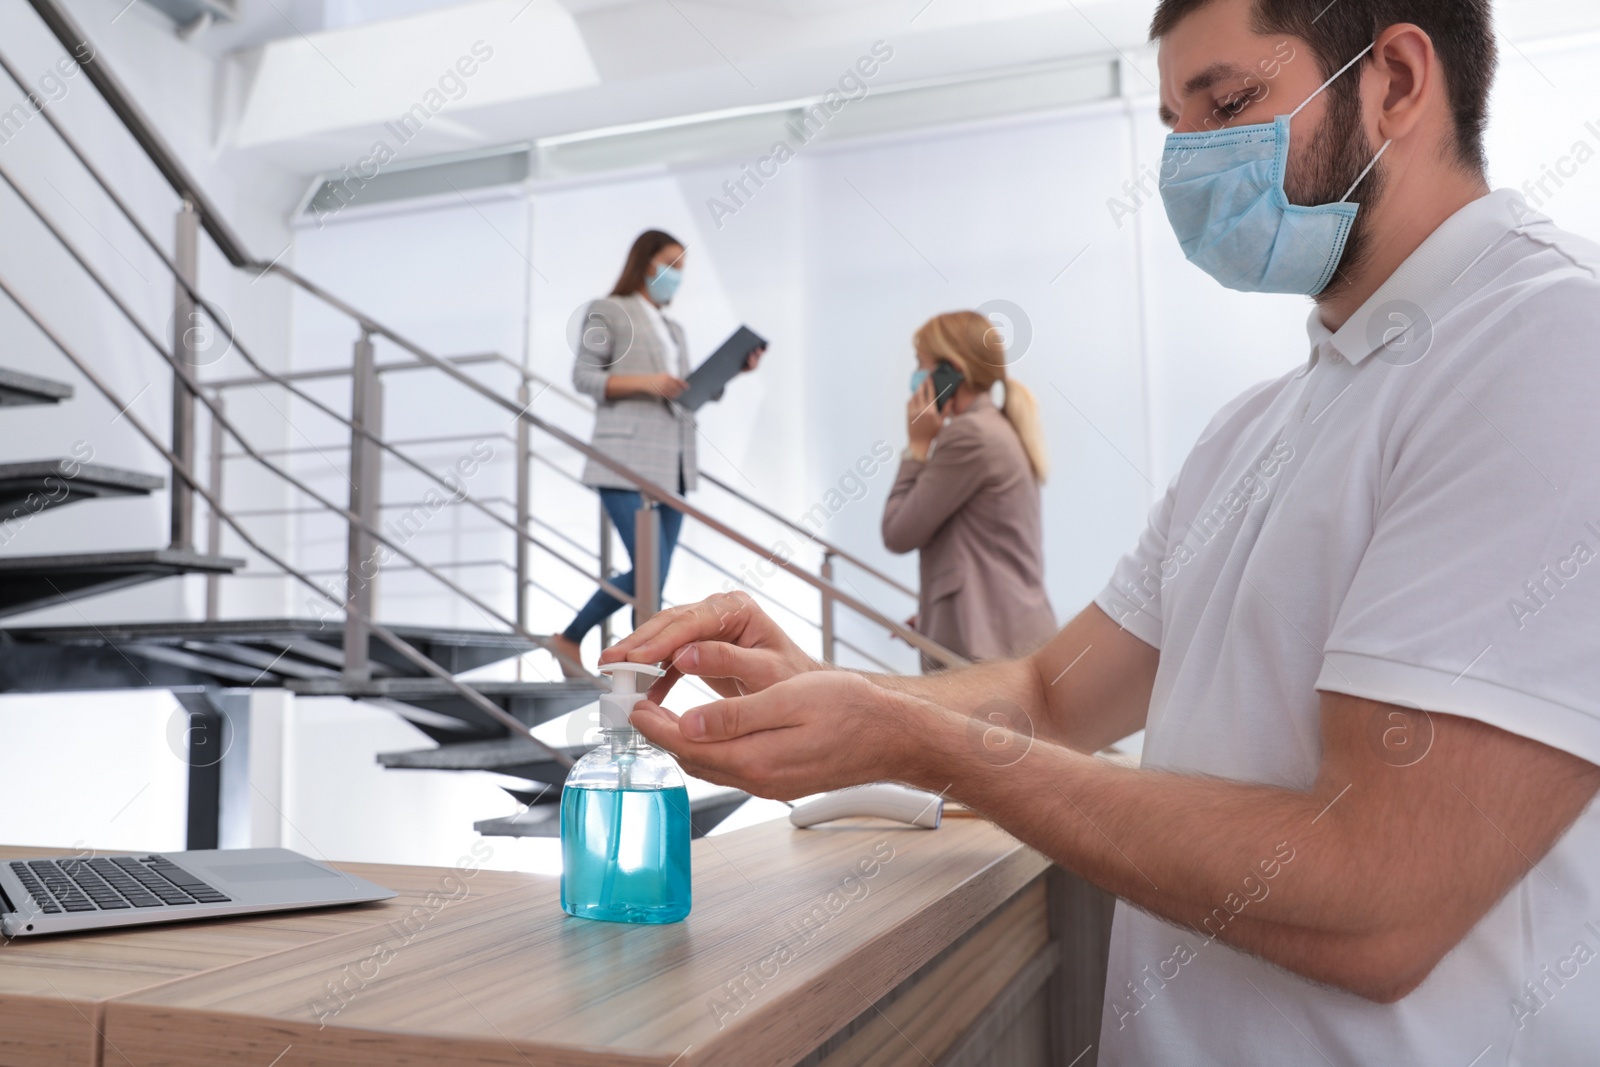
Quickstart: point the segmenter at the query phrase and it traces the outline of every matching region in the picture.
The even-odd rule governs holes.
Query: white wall
[[[188,720],[170,694],[158,691],[117,694],[110,699],[76,700],[53,696],[10,696],[0,699],[0,730],[8,754],[6,774],[0,776],[0,840],[9,845],[137,850],[183,848],[186,807],[185,736]]]
[[[526,327],[528,208],[524,199],[480,198],[470,203],[455,199],[396,214],[346,218],[296,232],[296,269],[439,357],[496,352],[520,364]],[[512,415],[432,370],[385,374],[384,435],[394,441],[456,439],[406,447],[409,455],[440,475],[474,454],[493,455],[467,482],[473,496],[496,500],[495,513],[510,520],[514,464]],[[514,535],[467,505],[453,505],[431,516],[403,542],[406,551],[430,563],[510,561]],[[348,430],[301,400],[290,404],[295,472],[341,508],[348,502]],[[386,619],[397,622],[430,621],[477,628],[502,628],[502,624],[399,560],[379,581],[379,608]],[[303,295],[295,296],[294,369],[349,368],[358,329],[350,319]],[[345,528],[337,517],[304,516],[297,526],[296,557],[309,570],[341,571],[345,563]],[[504,565],[448,570],[450,578],[504,617],[514,613],[512,576]],[[384,463],[385,522],[399,523],[405,510],[397,505],[420,503],[436,485],[390,456]],[[307,383],[307,390],[343,415],[350,411],[350,381],[347,377]],[[516,373],[503,367],[472,366],[467,370],[503,395],[515,396]],[[375,347],[379,364],[414,361],[415,357],[381,338]],[[299,593],[296,614],[313,614],[306,594]],[[332,587],[342,594],[342,578],[329,574]]]

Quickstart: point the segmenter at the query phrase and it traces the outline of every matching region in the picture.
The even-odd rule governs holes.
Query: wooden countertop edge
[[[65,1044],[68,1038],[82,1041],[86,1058],[83,1062],[101,1063],[93,1054],[103,1046],[105,1024],[104,1000],[86,1000],[70,996],[47,996],[36,994],[0,993],[0,1012],[7,1012],[14,1007],[25,1010],[29,1019],[35,1023],[53,1013],[62,1018],[70,1029],[67,1033],[41,1034],[19,1027],[0,1032],[0,1048],[57,1047]]]
[[[960,882],[931,907],[900,926],[861,943],[830,970],[780,1001],[756,1006],[749,1018],[730,1025],[716,1044],[681,1054],[680,1067],[786,1067],[810,1053],[893,990],[956,940],[983,921],[1050,869],[1052,865],[1043,855],[1018,842],[1012,851]],[[919,933],[912,925],[939,921],[948,934],[907,955],[891,970],[863,983],[844,973],[871,974],[866,962],[875,954],[895,955],[895,949]],[[823,1026],[801,1029],[801,1015],[793,1010],[795,998],[840,1003]],[[763,1048],[757,1059],[746,1037],[759,1030],[768,1041],[774,1032],[791,1036],[769,1052]]]
[[[163,1050],[176,1057],[165,1061],[177,1067],[217,1067],[221,1064],[268,1064],[292,1048],[296,1053],[285,1060],[304,1067],[345,1067],[350,1063],[400,1066],[449,1064],[453,1067],[634,1067],[686,1067],[691,1061],[682,1055],[549,1043],[517,1042],[511,1039],[425,1034],[385,1027],[332,1025],[324,1032],[299,1024],[242,1013],[211,1010],[200,1011],[108,1002],[102,1034],[109,1049],[115,1032],[138,1056],[146,1051],[140,1039],[142,1030],[162,1037]],[[210,1030],[225,1032],[236,1046],[241,1037],[253,1044],[246,1052],[233,1051],[226,1061],[206,1058],[210,1053],[172,1052],[171,1035],[178,1034],[178,1042],[203,1045]],[[360,1060],[350,1059],[355,1044],[361,1048]],[[166,1028],[166,1019],[181,1022],[181,1027]]]

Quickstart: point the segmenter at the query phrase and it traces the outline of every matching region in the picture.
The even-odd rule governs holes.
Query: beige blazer
[[[920,551],[919,631],[954,651],[978,660],[1023,656],[1037,649],[1054,636],[1058,625],[1045,591],[1040,490],[1021,442],[1008,419],[987,396],[980,396],[966,412],[951,419],[942,429],[926,462],[904,458],[883,517],[885,546],[897,554]],[[924,656],[924,670],[934,666]]]
[[[678,492],[681,471],[684,491],[697,489],[698,475],[695,417],[689,410],[659,398],[634,396],[610,401],[605,396],[607,381],[612,374],[639,375],[670,373],[686,378],[690,371],[683,327],[668,317],[667,328],[675,342],[676,351],[665,352],[641,295],[596,300],[587,312],[573,374],[574,387],[598,401],[592,447],[669,491]],[[635,490],[635,484],[591,459],[581,477],[586,486]]]

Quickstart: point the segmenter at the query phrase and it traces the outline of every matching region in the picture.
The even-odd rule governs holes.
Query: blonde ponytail
[[[1047,480],[1049,469],[1048,449],[1036,398],[1033,393],[1020,383],[1008,377],[1004,382],[1005,398],[1002,410],[1020,439],[1037,481],[1042,484]]]

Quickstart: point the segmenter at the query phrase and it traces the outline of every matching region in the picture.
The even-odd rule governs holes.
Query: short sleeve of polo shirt
[[[1182,472],[1152,509],[1145,529],[1135,547],[1119,561],[1110,582],[1093,602],[1130,634],[1158,650],[1162,647],[1163,626],[1162,591],[1171,574],[1172,532],[1181,487],[1191,478],[1204,481],[1218,462],[1228,454],[1253,405],[1283,385],[1282,379],[1257,384],[1237,397],[1214,416],[1184,464]]]
[[[1392,426],[1371,539],[1334,620],[1317,689],[1478,720],[1600,764],[1600,355],[1600,285],[1570,279],[1505,307],[1483,311],[1476,338]]]
[[[1177,487],[1175,483],[1152,509],[1146,528],[1134,549],[1119,561],[1110,583],[1095,600],[1096,605],[1133,636],[1159,650],[1162,644],[1161,577],[1167,556]]]

